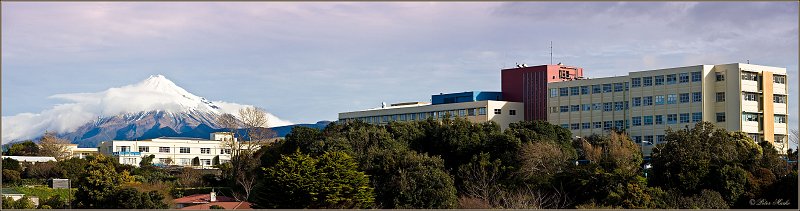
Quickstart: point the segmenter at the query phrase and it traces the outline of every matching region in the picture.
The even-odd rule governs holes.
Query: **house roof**
[[[58,161],[53,157],[47,157],[29,156],[2,156],[2,158],[8,158],[13,159],[18,161],[27,162],[39,162]]]
[[[248,202],[214,202],[212,203],[208,203],[189,206],[181,208],[183,210],[206,210],[210,209],[211,206],[216,205],[220,206],[227,210],[236,209],[252,209],[250,203]]]
[[[180,204],[194,204],[209,203],[210,201],[210,194],[196,194],[188,196],[187,196],[175,199],[174,200],[175,203]],[[225,196],[221,196],[217,195],[216,200],[216,202],[235,202],[237,201],[233,198]]]

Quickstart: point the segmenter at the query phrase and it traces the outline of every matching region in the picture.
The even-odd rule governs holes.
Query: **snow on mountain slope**
[[[63,134],[75,132],[79,129],[92,131],[91,125],[99,126],[103,123],[114,122],[118,124],[129,124],[142,126],[168,127],[176,131],[182,130],[181,127],[196,127],[201,124],[211,127],[217,127],[212,118],[224,113],[230,113],[237,116],[238,109],[251,106],[219,101],[211,101],[190,93],[177,85],[162,75],[154,75],[138,83],[93,93],[81,93],[59,94],[50,97],[71,102],[56,105],[50,109],[37,113],[23,113],[12,116],[2,116],[2,142],[6,143],[38,137],[46,130],[53,131]],[[269,127],[288,125],[292,123],[281,120],[272,114],[268,114],[270,118]],[[139,124],[140,121],[156,122],[160,124]],[[82,138],[73,137],[72,141],[78,141]],[[170,121],[165,121],[168,117],[172,117]]]

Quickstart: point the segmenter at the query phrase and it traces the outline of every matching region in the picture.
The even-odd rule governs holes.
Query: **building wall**
[[[201,166],[206,167],[213,165],[213,158],[219,155],[220,163],[230,161],[230,147],[224,146],[220,140],[192,139],[158,138],[149,140],[137,141],[122,141],[118,140],[103,142],[97,147],[101,153],[115,157],[120,163],[138,166],[142,157],[153,155],[156,157],[151,161],[155,164],[166,164],[163,160],[168,158],[172,160],[172,165],[176,165],[191,166],[192,159],[199,157]],[[181,152],[181,148],[188,148],[190,152],[186,153]],[[160,152],[161,147],[168,149],[168,152]],[[216,138],[224,138],[228,136],[217,135]],[[123,151],[126,147],[128,151]],[[140,149],[141,146],[144,150]]]
[[[547,120],[547,114],[545,110],[547,107],[547,83],[573,80],[583,76],[583,69],[579,67],[573,67],[561,65],[542,65],[530,67],[521,67],[501,70],[501,89],[504,101],[520,102],[524,102],[525,120]],[[562,74],[567,72],[567,75]]]
[[[744,64],[726,64],[724,65],[703,65],[634,72],[630,73],[626,76],[562,82],[548,84],[548,121],[568,128],[577,136],[587,136],[593,134],[604,134],[611,128],[625,129],[634,140],[643,145],[643,151],[648,154],[653,146],[661,141],[667,128],[680,129],[704,121],[712,122],[729,130],[746,132],[757,141],[765,140],[774,144],[779,151],[785,151],[788,146],[786,135],[788,133],[786,121],[778,122],[776,116],[788,118],[787,103],[773,103],[773,96],[785,96],[788,91],[785,83],[772,83],[775,77],[785,77],[785,69],[781,68]],[[742,71],[748,71],[757,75],[757,81],[743,80]],[[745,113],[756,114],[760,121],[748,121],[743,118]],[[757,101],[746,100],[743,93],[756,94]],[[626,107],[619,111],[615,105],[619,101]],[[717,81],[717,73],[724,75],[724,80]],[[624,89],[617,91],[616,84],[623,84]],[[610,92],[604,91],[604,85],[613,88]],[[602,89],[596,93],[593,87],[599,85]],[[588,95],[582,91],[587,85],[589,89]],[[611,110],[607,110],[606,103],[611,103]],[[725,117],[717,120],[718,113]],[[568,92],[566,96],[562,96],[565,88]],[[606,124],[612,120],[612,128]],[[623,127],[619,127],[619,121],[623,121]],[[579,93],[574,96],[576,87]],[[591,128],[585,128],[588,122]],[[718,94],[725,97],[717,98]],[[599,121],[602,127],[597,127]],[[601,107],[596,109],[599,102]],[[575,104],[579,107],[576,111]],[[565,105],[568,109],[564,112]]]
[[[484,101],[430,105],[398,106],[369,110],[339,113],[339,121],[353,121],[358,120],[372,124],[386,124],[392,121],[413,121],[430,118],[440,119],[444,117],[447,112],[452,117],[458,117],[465,118],[472,122],[480,123],[482,122],[493,121],[500,125],[502,129],[507,128],[510,123],[518,122],[524,120],[524,113],[522,103],[515,102],[497,101],[488,100]],[[500,114],[495,114],[495,109],[499,109]],[[514,115],[509,114],[513,111]]]

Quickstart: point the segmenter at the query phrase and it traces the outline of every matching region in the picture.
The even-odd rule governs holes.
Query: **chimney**
[[[210,192],[210,202],[215,202],[217,200],[216,195],[216,194],[212,188],[212,192]]]

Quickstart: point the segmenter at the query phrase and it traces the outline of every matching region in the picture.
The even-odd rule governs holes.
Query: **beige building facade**
[[[471,122],[479,123],[493,121],[500,125],[502,129],[506,129],[510,123],[515,123],[524,120],[524,108],[522,103],[518,102],[512,102],[488,100],[480,101],[439,104],[422,103],[418,102],[394,104],[386,107],[357,111],[339,113],[339,121],[360,121],[372,124],[387,124],[393,121],[411,121],[424,120],[428,118],[441,119],[448,115],[451,117],[465,118]]]
[[[99,152],[113,157],[123,164],[138,166],[144,156],[154,155],[153,164],[162,165],[192,166],[206,168],[211,168],[213,165],[213,159],[218,156],[219,162],[224,163],[230,161],[231,157],[231,143],[237,143],[231,133],[223,132],[219,132],[210,134],[211,139],[191,138],[182,138],[164,137],[138,141],[118,140],[102,142],[98,147]],[[193,165],[192,160],[196,158],[199,160],[199,165]]]
[[[643,146],[644,153],[649,154],[655,144],[663,142],[666,128],[679,129],[692,126],[698,122],[707,121],[732,131],[743,131],[756,141],[767,141],[773,144],[778,151],[785,152],[788,148],[788,93],[786,69],[782,68],[748,64],[735,63],[718,65],[702,65],[632,72],[625,76],[567,81],[548,84],[548,121],[569,129],[577,136],[588,136],[592,134],[604,134],[613,128],[628,132],[632,139]]]

